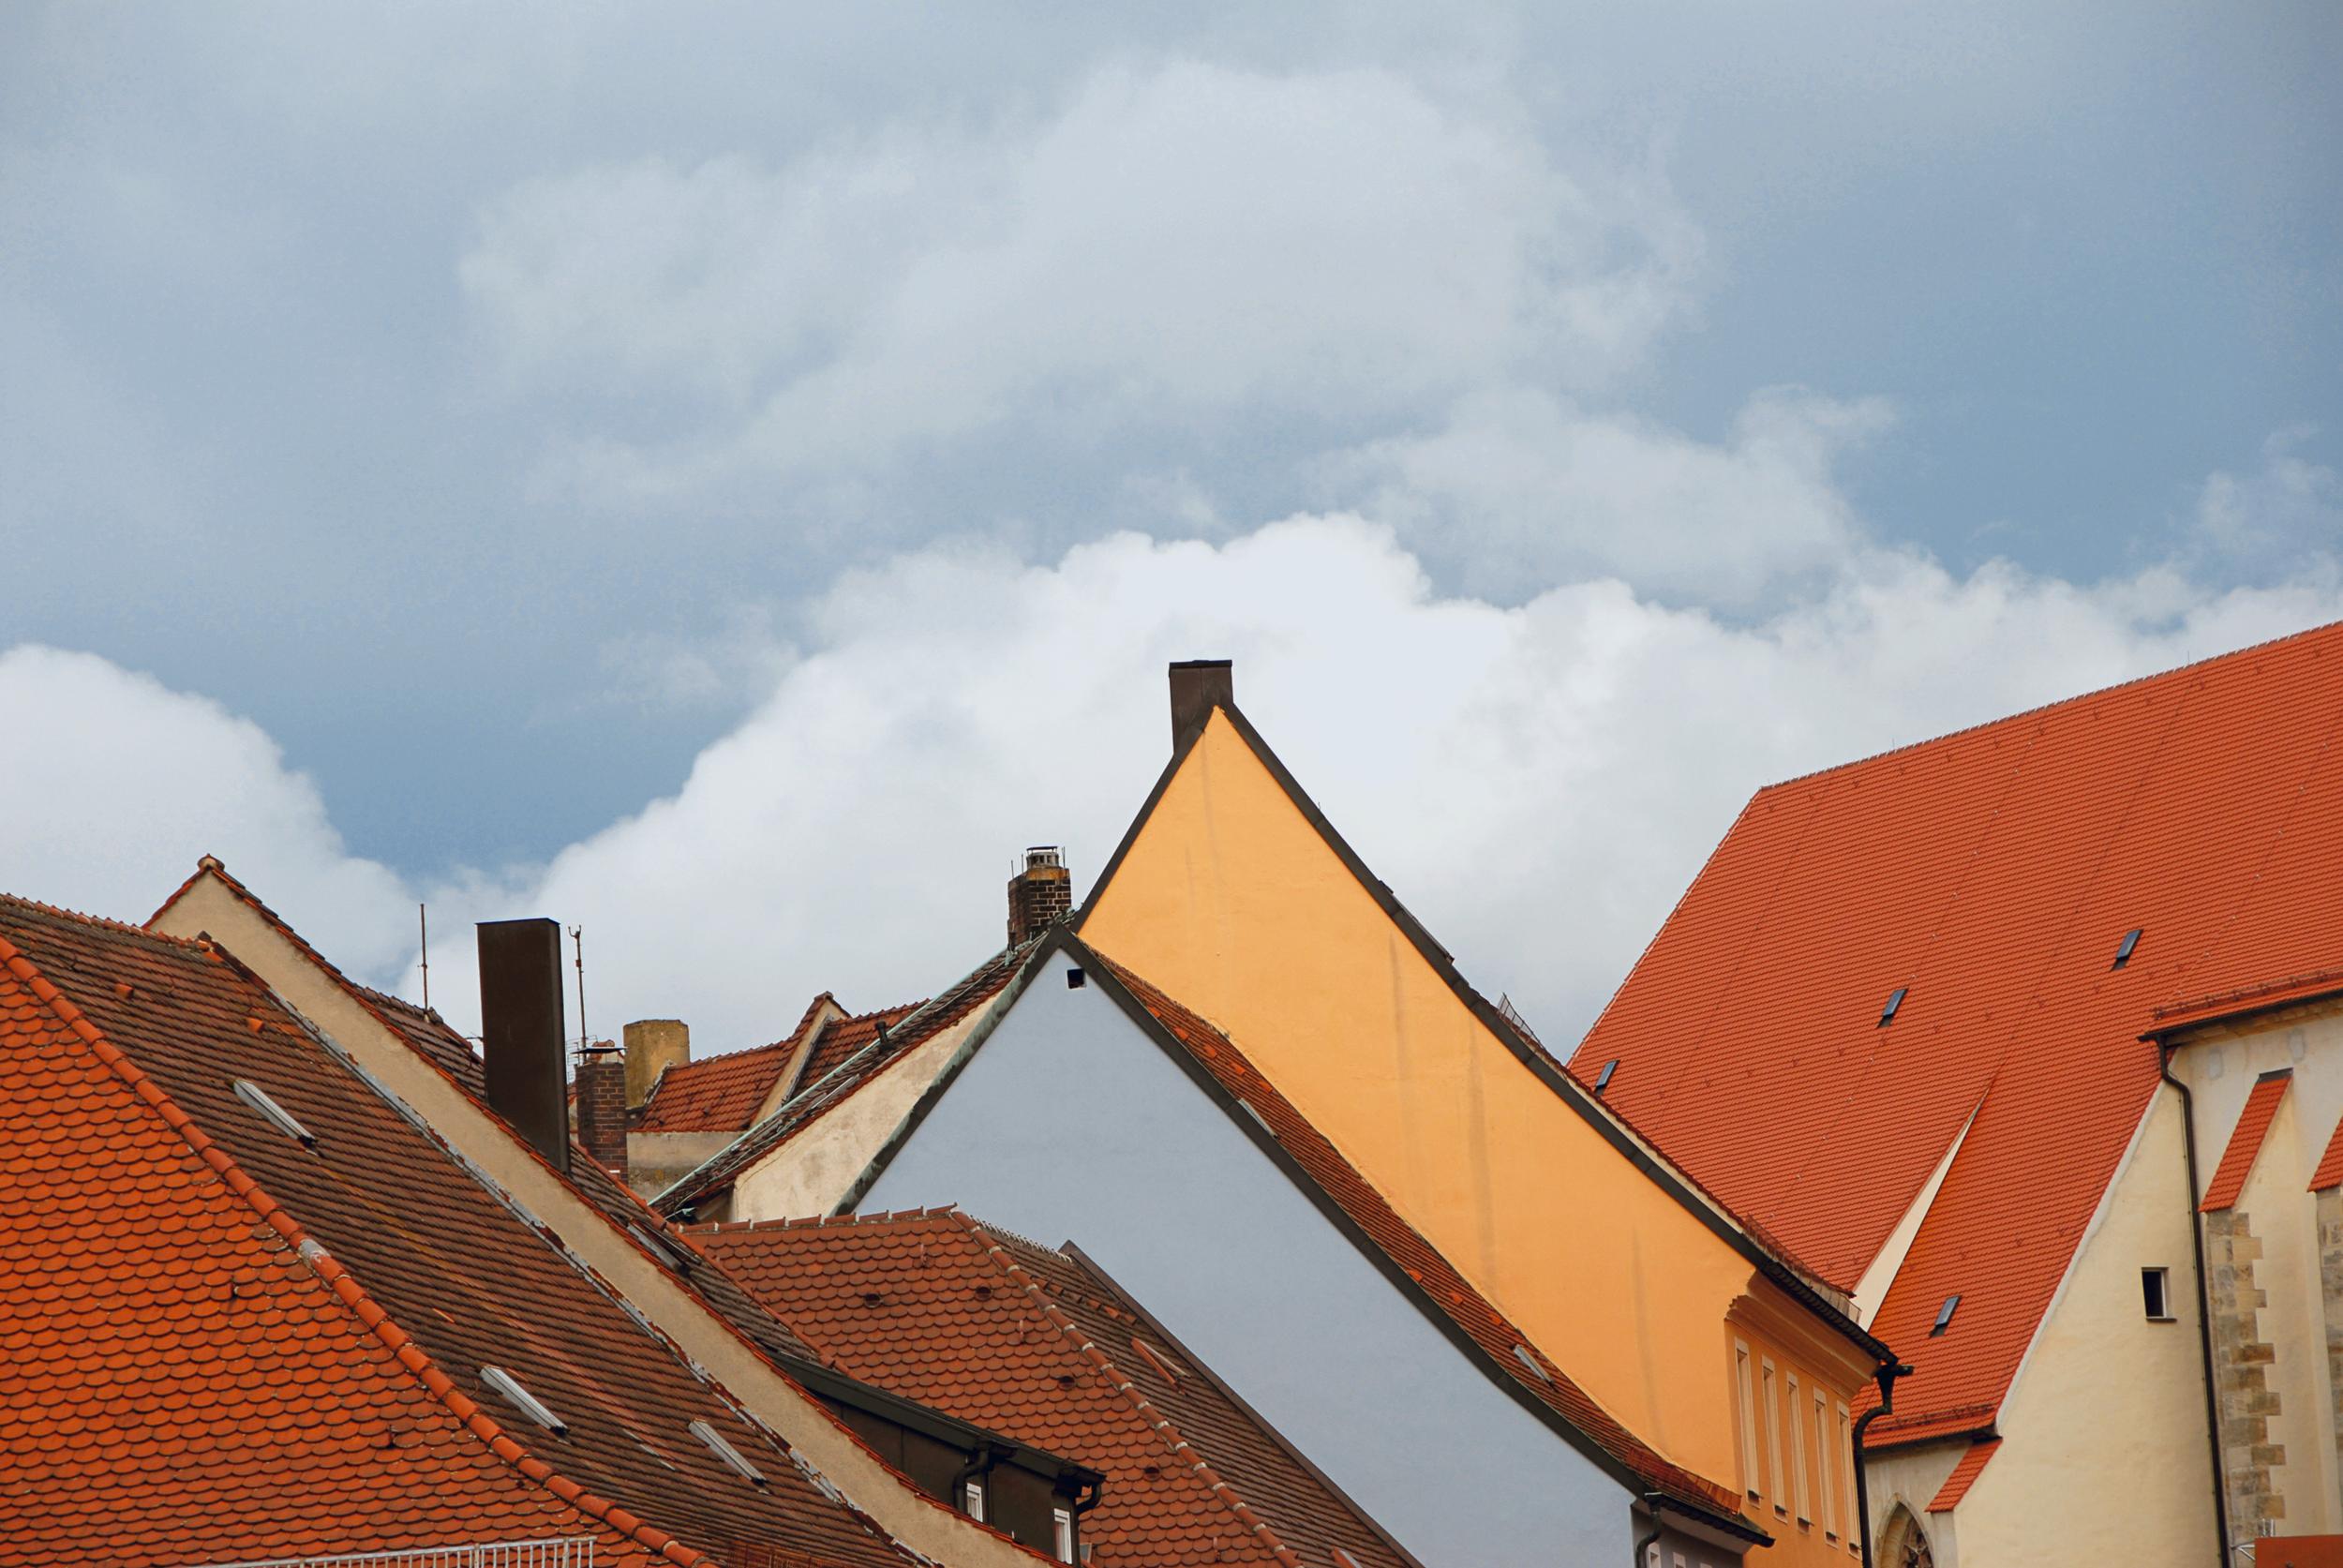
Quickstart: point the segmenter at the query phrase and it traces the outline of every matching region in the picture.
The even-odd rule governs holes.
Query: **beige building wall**
[[[1933,1568],[1957,1568],[1960,1561],[1956,1520],[1949,1515],[1929,1515],[1926,1510],[1970,1445],[1966,1439],[1896,1449],[1866,1460],[1865,1471],[1874,1544],[1873,1562],[1883,1568],[1903,1568],[1903,1564],[1879,1549],[1894,1533],[1898,1509],[1906,1510],[1929,1546]]]
[[[829,1412],[721,1322],[659,1264],[631,1243],[518,1138],[357,1001],[342,984],[217,879],[204,875],[189,886],[151,924],[163,934],[208,934],[413,1111],[440,1136],[547,1227],[567,1249],[634,1306],[756,1419],[833,1483],[845,1497],[907,1546],[947,1563],[986,1568],[1032,1568],[1034,1556],[913,1487]]]
[[[986,1006],[917,1046],[791,1139],[740,1173],[735,1182],[728,1218],[738,1221],[807,1217],[832,1214],[909,1114],[914,1104],[991,1008]]]
[[[2002,1404],[1997,1428],[2004,1442],[1950,1516],[1924,1514],[1930,1497],[1903,1491],[1927,1528],[1939,1567],[1956,1548],[1973,1568],[2026,1563],[2203,1564],[2212,1559],[2215,1530],[2183,1120],[2178,1095],[2165,1089],[2153,1101]],[[2168,1269],[2173,1322],[2150,1322],[2145,1316],[2140,1271],[2146,1266]],[[1894,1472],[1873,1463],[1873,1520],[1884,1520],[1880,1484]]]

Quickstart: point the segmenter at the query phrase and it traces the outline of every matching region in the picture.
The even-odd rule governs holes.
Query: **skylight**
[[[1599,1096],[1606,1089],[1619,1065],[1619,1059],[1614,1058],[1605,1062],[1600,1070],[1593,1091]]]
[[[1878,1021],[1878,1026],[1886,1026],[1895,1018],[1907,993],[1907,988],[1900,987],[1893,991],[1888,998]]]
[[[540,1401],[516,1379],[500,1367],[485,1365],[480,1369],[481,1381],[532,1421],[560,1436],[566,1436],[567,1424]]]
[[[258,1085],[243,1079],[232,1080],[232,1088],[237,1097],[283,1132],[298,1141],[306,1147],[314,1145],[317,1137]]]
[[[1930,1337],[1940,1337],[1947,1332],[1962,1297],[1956,1293],[1946,1298],[1930,1332]]]
[[[723,1462],[725,1466],[758,1486],[768,1486],[768,1480],[761,1471],[707,1423],[695,1420],[688,1424],[687,1430]]]
[[[1550,1376],[1525,1345],[1516,1344],[1513,1348],[1513,1356],[1542,1381],[1551,1381]]]
[[[2122,938],[2111,967],[2112,969],[2121,969],[2127,964],[2142,933],[2142,929],[2136,928],[2131,930]]]

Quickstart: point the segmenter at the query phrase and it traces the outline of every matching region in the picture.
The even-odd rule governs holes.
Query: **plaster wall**
[[[737,1135],[723,1132],[678,1133],[628,1133],[628,1186],[638,1194],[653,1196],[729,1145]]]
[[[1519,1568],[1619,1563],[1630,1559],[1632,1495],[1486,1376],[1359,1250],[1209,1096],[1095,984],[1069,990],[1062,958],[1040,970],[879,1176],[860,1206],[876,1211],[956,1202],[981,1219],[1050,1243],[1071,1238],[1416,1556],[1432,1568]],[[1323,1554],[1317,1543],[1293,1542],[1307,1560]]]
[[[1217,709],[1084,916],[1082,937],[1219,1024],[1425,1236],[1606,1408],[1664,1455],[1704,1476],[1735,1474],[1737,1416],[1724,1356],[1683,1350],[1718,1344],[1724,1316],[1750,1277],[1750,1263],[1607,1141],[1482,1023],[1331,849],[1223,713]]]
[[[2197,1289],[2179,1098],[2166,1089],[2152,1101],[2002,1404],[1996,1427],[2004,1441],[1951,1516],[1960,1550],[1976,1568],[2006,1563],[2096,1561],[2142,1564],[2203,1564],[2215,1556],[2212,1467],[2207,1448]],[[2174,1322],[2150,1322],[2145,1315],[2140,1273],[2143,1266],[2168,1269]],[[1946,1516],[1920,1515],[1933,1542]],[[1873,1520],[1886,1517],[1874,1473]],[[1933,1493],[1911,1500],[1918,1513]]]
[[[990,1009],[981,1009],[920,1044],[738,1176],[734,1184],[730,1217],[738,1221],[804,1217],[830,1214],[909,1113],[915,1102]]]
[[[1891,1562],[1881,1550],[1900,1506],[1908,1511],[1929,1544],[1933,1568],[1961,1568],[1957,1522],[1952,1515],[1931,1515],[1925,1511],[1971,1444],[1965,1440],[1893,1449],[1866,1458],[1865,1474],[1874,1550],[1873,1561],[1883,1568],[1903,1568],[1902,1562]]]
[[[907,1545],[946,1563],[979,1568],[1032,1568],[1033,1556],[908,1485],[829,1412],[775,1368],[617,1230],[514,1133],[354,999],[343,986],[217,880],[203,876],[157,917],[152,929],[172,935],[208,934],[413,1111],[442,1139],[545,1226],[576,1258],[633,1304],[760,1422],[800,1453],[852,1501]]]

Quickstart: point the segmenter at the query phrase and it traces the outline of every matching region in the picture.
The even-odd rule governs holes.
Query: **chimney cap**
[[[1232,662],[1227,659],[1172,661],[1168,667],[1173,744],[1175,752],[1205,727],[1215,708],[1234,706]]]

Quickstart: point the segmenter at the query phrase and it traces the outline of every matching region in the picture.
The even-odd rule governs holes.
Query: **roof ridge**
[[[888,1224],[938,1217],[958,1213],[957,1205],[948,1204],[903,1210],[826,1216],[793,1217],[746,1220],[714,1221],[671,1226],[679,1234],[690,1235],[868,1226],[873,1228]]]
[[[630,1539],[659,1557],[686,1567],[714,1561],[613,1502],[589,1493],[527,1451],[455,1383],[342,1265],[218,1143],[60,990],[4,934],[0,934],[0,962],[203,1161],[222,1185],[240,1199],[297,1254],[363,1328],[390,1351],[394,1359],[492,1453],[583,1515]],[[189,942],[216,962],[222,962],[205,944]]]
[[[1235,1490],[1119,1367],[1045,1292],[1041,1285],[983,1225],[956,1209],[952,1212],[985,1256],[1021,1289],[1041,1317],[1092,1366],[1097,1378],[1135,1411],[1173,1456],[1182,1459],[1193,1474],[1285,1568],[1304,1568],[1301,1555],[1284,1543],[1271,1523],[1239,1497]]]
[[[2059,709],[2091,701],[2101,700],[2285,646],[2328,635],[2343,635],[2343,620],[2336,620],[2196,659],[2171,667],[2043,702],[2011,713],[2007,713],[1761,785],[1751,799],[1780,789],[1821,779],[1946,742],[2048,715]]]

